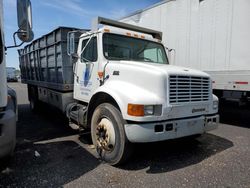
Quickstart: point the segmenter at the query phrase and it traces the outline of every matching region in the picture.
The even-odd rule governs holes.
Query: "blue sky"
[[[97,16],[101,16],[114,19],[118,19],[128,14],[140,9],[145,8],[158,2],[162,0],[31,0],[32,5],[33,19],[33,27],[35,38],[37,38],[60,26],[65,26],[81,28],[90,28],[92,19]],[[12,34],[17,30],[16,5],[16,0],[3,0],[4,6],[4,16],[5,36],[6,46],[13,45],[13,41]],[[7,54],[7,66],[15,67],[19,69],[19,66],[17,50],[16,48],[12,49],[8,49]]]

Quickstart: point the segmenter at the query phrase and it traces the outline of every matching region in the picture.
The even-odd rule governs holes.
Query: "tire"
[[[33,98],[30,98],[30,108],[32,112],[38,112],[38,101]]]
[[[38,91],[37,87],[32,85],[29,85],[28,83],[28,96],[30,104],[30,108],[32,112],[38,112],[39,106]]]
[[[129,142],[126,136],[124,128],[125,121],[124,121],[120,112],[117,108],[112,105],[108,103],[103,103],[96,108],[93,114],[91,122],[91,135],[94,146],[95,145],[97,152],[101,158],[103,160],[113,166],[122,164],[129,158],[133,150],[132,143]]]

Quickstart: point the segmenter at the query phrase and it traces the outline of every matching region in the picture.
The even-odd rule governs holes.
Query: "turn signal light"
[[[103,72],[98,72],[99,79],[100,78],[104,77],[103,76]]]
[[[128,113],[127,111],[128,115],[135,116],[144,116],[144,105],[130,104],[128,104]]]

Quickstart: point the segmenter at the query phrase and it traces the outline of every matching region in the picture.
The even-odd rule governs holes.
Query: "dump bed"
[[[73,78],[72,61],[67,54],[67,32],[74,30],[79,30],[75,28],[65,27],[60,27],[45,35],[40,38],[35,40],[31,43],[23,48],[18,50],[19,54],[19,58],[22,82],[25,83],[35,85],[52,89],[60,91],[73,91]],[[78,42],[76,40],[76,48]]]

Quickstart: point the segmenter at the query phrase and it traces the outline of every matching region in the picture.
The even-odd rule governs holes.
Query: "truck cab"
[[[216,96],[212,94],[212,83],[209,75],[203,72],[186,68],[169,65],[167,54],[164,47],[161,42],[161,32],[159,32],[126,24],[122,24],[106,19],[100,19],[98,23],[104,24],[102,28],[95,31],[83,33],[80,37],[78,47],[76,52],[73,51],[74,45],[69,48],[73,57],[77,59],[74,65],[74,98],[81,104],[87,106],[86,111],[87,117],[86,126],[91,128],[92,140],[101,156],[107,161],[114,164],[120,163],[125,157],[130,144],[131,143],[153,142],[194,135],[202,134],[207,131],[217,128],[219,122],[218,109],[218,100]]]

